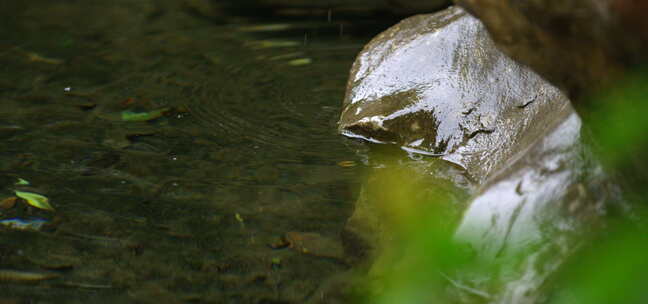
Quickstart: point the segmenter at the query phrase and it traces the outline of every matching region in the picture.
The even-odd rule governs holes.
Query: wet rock
[[[620,199],[614,195],[619,191],[608,179],[586,145],[581,140],[581,119],[569,109],[555,114],[558,118],[547,135],[537,140],[524,155],[484,185],[473,198],[464,213],[455,235],[457,241],[468,244],[475,254],[475,258],[485,264],[499,269],[496,275],[489,273],[481,273],[490,277],[487,284],[466,281],[465,283],[478,290],[486,290],[493,295],[493,303],[537,303],[553,287],[551,279],[555,274],[590,236],[592,232],[604,225],[604,215],[612,203]]]
[[[499,47],[513,58],[527,65],[569,93],[571,98],[580,103],[585,102],[582,98],[608,85],[626,70],[641,62],[648,60],[648,22],[645,16],[648,6],[646,1],[618,0],[577,0],[573,1],[545,0],[502,1],[498,0],[458,0],[457,3],[479,18],[486,26]]]
[[[352,68],[339,125],[340,132],[346,136],[362,138],[375,142],[399,144],[407,151],[436,156],[465,168],[471,177],[481,182],[516,155],[524,152],[532,140],[545,133],[547,125],[554,119],[554,113],[568,107],[569,102],[562,93],[531,70],[516,63],[498,50],[479,21],[456,6],[432,16],[422,15],[409,18],[374,38],[358,56]]]
[[[626,127],[610,132],[611,124],[601,122],[613,115],[614,108],[630,112],[637,111],[646,101],[641,89],[634,88],[633,98],[606,99],[601,97],[624,88],[629,83],[643,82],[639,87],[645,87],[645,66],[648,61],[648,20],[645,16],[648,9],[648,2],[628,0],[575,0],[571,1],[543,0],[502,1],[498,0],[460,0],[456,2],[479,18],[485,25],[499,48],[516,60],[528,66],[567,93],[587,127],[591,129],[593,140],[598,143],[603,160],[610,157],[611,151],[626,150],[624,163],[605,163],[607,171],[614,172],[628,197],[634,196],[636,201],[642,201],[648,194],[644,186],[648,181],[648,173],[641,169],[648,165],[646,156],[648,149],[643,138],[626,138],[626,147],[620,146],[621,140],[609,140],[609,134],[629,134],[635,132],[646,133],[642,123],[643,119],[624,113],[620,123]]]
[[[426,15],[409,18],[378,36],[363,49],[352,68],[339,125],[341,134],[378,143],[399,145],[413,157],[429,156],[426,161],[395,161],[394,166],[417,168],[405,175],[409,182],[413,180],[421,195],[433,188],[451,196],[430,195],[449,204],[440,209],[449,212],[438,217],[452,227],[456,222],[455,240],[461,244],[467,244],[475,258],[488,271],[473,270],[451,274],[449,278],[460,298],[470,298],[466,293],[477,291],[492,303],[537,303],[551,287],[550,279],[577,250],[588,234],[597,229],[610,203],[618,200],[616,187],[609,182],[581,135],[581,121],[564,94],[530,69],[517,63],[498,50],[479,21],[457,7],[432,15]],[[417,208],[400,197],[386,197],[388,183],[375,182],[385,164],[375,166],[367,180],[346,229],[355,244],[364,243],[370,262],[379,261],[393,238],[397,238],[398,222],[390,224],[395,210]],[[371,272],[380,271],[379,263],[369,266]],[[402,183],[394,191],[402,191]],[[418,199],[422,202],[435,200]]]

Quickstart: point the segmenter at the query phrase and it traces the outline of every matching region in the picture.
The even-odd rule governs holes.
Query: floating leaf
[[[273,61],[278,60],[282,60],[294,58],[298,57],[303,55],[303,52],[291,52],[293,53],[282,54],[284,55],[279,55],[268,58],[268,60],[272,60]]]
[[[147,121],[159,118],[160,117],[170,110],[168,107],[163,108],[146,112],[141,112],[125,111],[121,112],[121,119],[124,121]]]
[[[54,209],[49,203],[49,199],[46,197],[39,194],[29,192],[25,192],[16,190],[15,192],[16,196],[26,200],[28,204],[37,208],[43,209],[45,210],[54,211]]]
[[[300,66],[307,65],[312,63],[312,60],[309,58],[302,58],[298,59],[295,59],[288,62],[289,65],[294,66]]]
[[[236,220],[239,222],[243,223],[244,221],[243,217],[238,213],[236,213],[235,216]]]
[[[356,166],[356,162],[354,161],[347,160],[345,161],[341,161],[336,164],[341,167],[352,167]]]
[[[240,223],[241,227],[241,228],[245,228],[245,225],[244,218],[238,213],[235,214],[235,219]]]
[[[297,47],[301,45],[301,42],[296,41],[276,40],[260,40],[258,41],[253,41],[247,44],[251,46],[251,47],[255,49],[276,48],[280,48]]]
[[[293,26],[289,24],[261,24],[263,25],[245,26],[239,27],[238,30],[244,32],[264,32],[281,31],[289,29]]]
[[[30,185],[30,182],[24,179],[20,178],[18,178],[18,181],[14,184],[17,185]]]
[[[60,275],[53,273],[34,272],[22,271],[14,270],[0,269],[0,282],[23,283],[31,283],[40,281],[59,277]]]
[[[35,62],[39,62],[56,65],[64,63],[63,62],[63,60],[54,58],[48,58],[33,52],[27,52],[26,55],[29,61]]]

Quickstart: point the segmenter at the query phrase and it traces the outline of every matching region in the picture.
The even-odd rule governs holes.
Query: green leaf
[[[312,60],[309,58],[302,58],[298,59],[295,59],[288,62],[289,65],[294,66],[300,66],[307,65],[312,63]]]
[[[20,178],[18,178],[18,181],[14,184],[17,185],[30,185],[30,182],[24,179]]]
[[[34,207],[42,209],[51,211],[55,211],[53,207],[49,204],[49,199],[46,197],[39,194],[28,192],[26,192],[15,190],[15,194],[19,197],[26,200],[28,204]]]

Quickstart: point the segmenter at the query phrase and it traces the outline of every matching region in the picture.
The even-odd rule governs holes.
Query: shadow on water
[[[355,153],[360,148],[337,135],[335,126],[350,66],[358,50],[373,35],[389,25],[371,15],[359,20],[322,16],[293,17],[280,27],[266,26],[273,18],[235,17],[199,1],[34,1],[27,3],[5,1],[0,4],[0,127],[1,217],[3,225],[0,232],[0,293],[5,303],[41,302],[46,303],[174,303],[188,301],[219,303],[299,303],[309,296],[326,276],[348,268],[341,254],[321,252],[300,253],[295,242],[286,244],[285,234],[339,246],[338,235],[351,210],[361,163]],[[27,200],[15,198],[16,190],[46,196],[55,212],[28,207]],[[44,226],[10,226],[8,220],[17,219],[33,224],[44,218]],[[30,185],[15,184],[21,178]]]

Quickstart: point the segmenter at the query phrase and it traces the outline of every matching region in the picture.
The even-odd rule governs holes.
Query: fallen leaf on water
[[[271,260],[271,268],[276,270],[282,267],[282,262],[281,258],[277,257],[273,257]]]
[[[18,178],[18,181],[14,184],[17,185],[30,185],[30,182],[24,179],[20,178]]]
[[[63,60],[54,58],[49,58],[45,57],[33,52],[27,52],[26,55],[27,56],[29,61],[35,62],[39,62],[56,65],[63,63]]]
[[[43,209],[45,210],[54,211],[54,209],[49,203],[49,199],[46,197],[42,195],[34,193],[15,190],[15,195],[27,201],[28,204],[37,208]]]
[[[263,25],[243,26],[238,28],[239,31],[246,32],[262,32],[281,31],[289,29],[293,26],[289,24],[261,24]]]
[[[170,110],[170,108],[166,107],[163,108],[146,112],[141,112],[125,111],[121,112],[121,119],[124,121],[133,121],[137,122],[153,120],[162,116]]]
[[[291,53],[290,53],[269,57],[268,60],[273,60],[271,61],[280,60],[289,59],[298,57],[303,56],[303,52],[293,52]]]
[[[259,41],[254,41],[246,43],[246,44],[254,49],[279,48],[297,47],[301,45],[301,42],[296,41],[278,40],[257,40]]]
[[[288,62],[289,65],[292,66],[300,66],[307,65],[312,63],[312,60],[309,58],[301,58],[299,59],[295,59]]]
[[[239,213],[235,213],[235,218],[240,224],[242,228],[245,228],[245,224],[244,219]]]
[[[32,283],[44,280],[51,279],[59,277],[59,275],[53,273],[33,272],[13,270],[0,269],[0,282],[23,283]]]
[[[336,164],[341,167],[352,167],[356,166],[356,162],[354,161],[350,161],[346,160],[348,161],[341,161]]]

